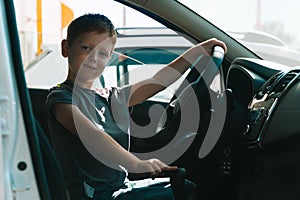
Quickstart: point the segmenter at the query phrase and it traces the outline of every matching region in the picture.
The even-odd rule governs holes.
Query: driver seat
[[[60,164],[52,147],[50,140],[45,109],[44,103],[50,90],[36,89],[31,89],[30,87],[29,92],[35,120],[35,125],[38,136],[38,141],[40,144],[42,157],[43,159],[43,164],[45,168],[46,178],[48,183],[49,193],[51,194],[47,194],[49,198],[55,200],[59,199],[64,200],[68,200],[70,199],[69,195],[64,179],[62,171]]]

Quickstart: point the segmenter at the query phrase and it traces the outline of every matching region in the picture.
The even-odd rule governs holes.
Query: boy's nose
[[[93,51],[89,54],[88,59],[89,61],[93,63],[96,63],[98,58],[97,57],[96,53]]]

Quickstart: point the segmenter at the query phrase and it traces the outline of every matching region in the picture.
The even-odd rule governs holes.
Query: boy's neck
[[[75,85],[83,88],[91,90],[93,85],[93,82],[89,82],[85,81],[84,82],[78,79],[77,78],[75,82],[75,79],[72,77],[70,77],[69,74],[66,80],[71,82]]]

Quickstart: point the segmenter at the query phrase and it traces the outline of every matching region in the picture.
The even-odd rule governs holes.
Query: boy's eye
[[[107,58],[108,57],[108,53],[103,51],[99,51],[98,53],[100,57]]]
[[[83,50],[87,51],[91,51],[93,49],[91,47],[87,46],[82,46]]]

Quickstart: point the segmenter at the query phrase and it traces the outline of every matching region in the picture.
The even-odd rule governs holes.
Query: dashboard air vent
[[[259,99],[263,97],[263,96],[271,91],[276,83],[280,80],[278,79],[283,76],[283,72],[280,72],[276,74],[267,81],[266,82],[262,87],[256,96],[256,99]]]
[[[294,71],[289,71],[291,72],[286,73],[279,81],[271,91],[271,93],[279,95],[280,94],[281,94],[290,83],[298,74],[298,73]]]

